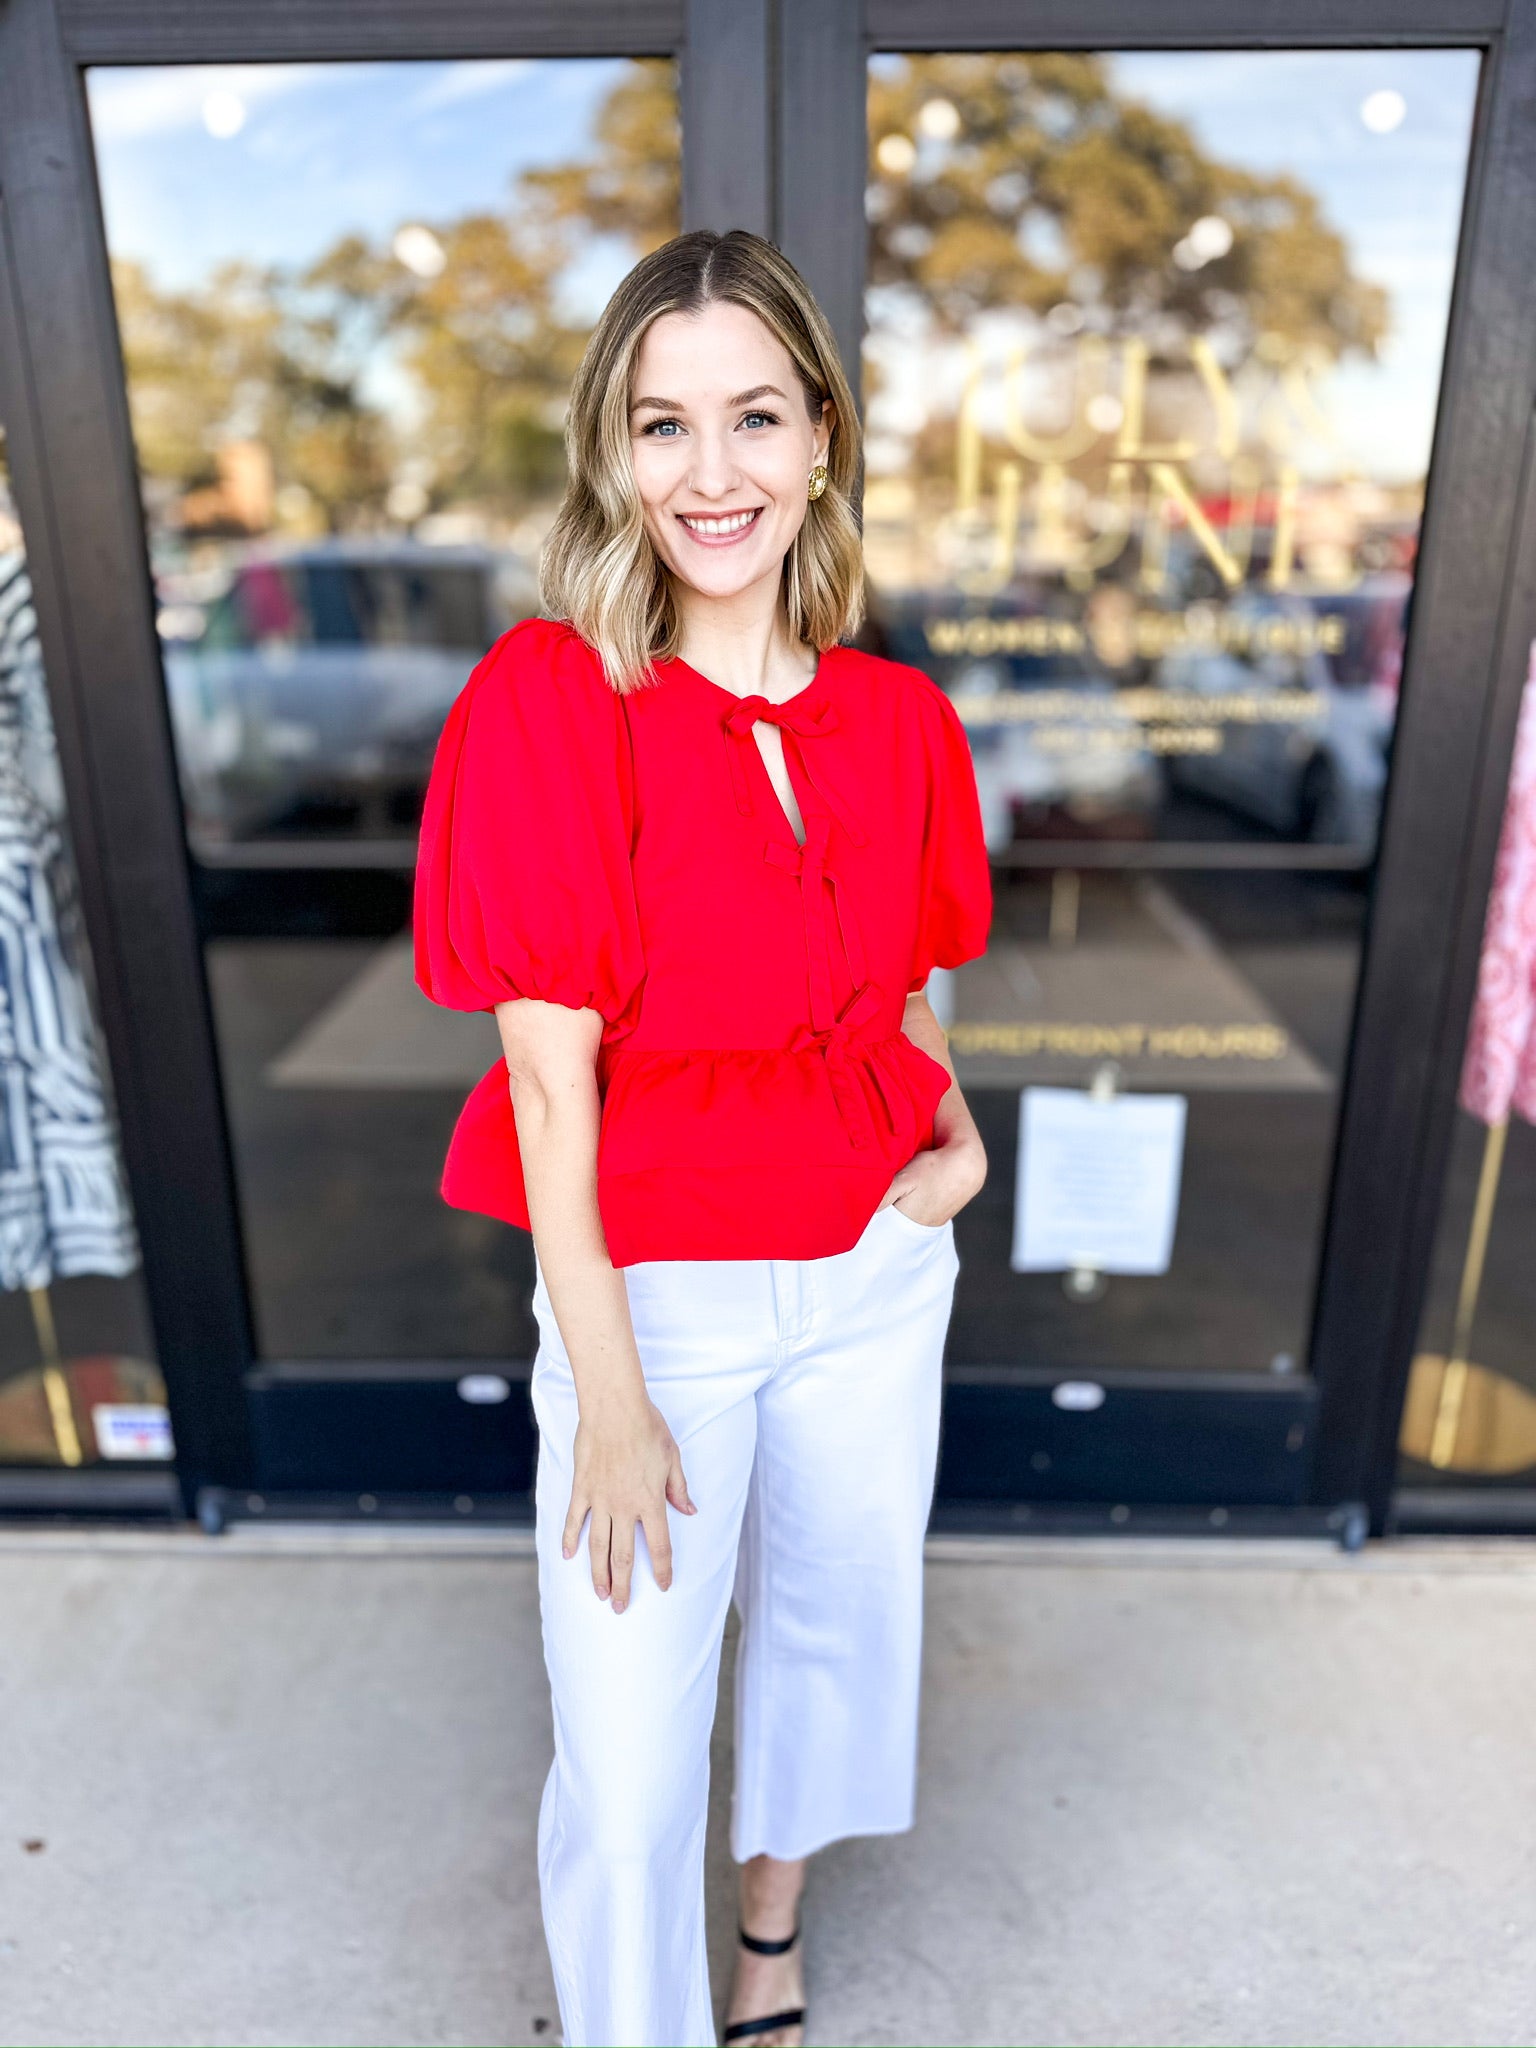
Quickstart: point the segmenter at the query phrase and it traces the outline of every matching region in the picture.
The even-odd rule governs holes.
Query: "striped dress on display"
[[[135,1270],[138,1250],[91,1000],[88,957],[63,821],[63,802],[30,582],[21,550],[0,551],[0,1290],[41,1287],[56,1278],[90,1273],[121,1276]]]

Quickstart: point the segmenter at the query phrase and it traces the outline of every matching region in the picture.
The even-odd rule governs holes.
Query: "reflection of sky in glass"
[[[161,289],[195,286],[218,262],[234,258],[291,265],[313,258],[349,231],[382,240],[403,222],[439,220],[505,205],[511,180],[524,169],[571,160],[586,151],[597,109],[628,67],[624,59],[443,61],[439,62],[94,68],[86,82],[112,254],[142,262]],[[593,317],[634,257],[617,239],[593,244],[565,281],[570,315]],[[232,94],[245,108],[244,124],[223,140],[204,125],[209,94]]]
[[[301,263],[352,230],[381,240],[405,220],[438,219],[505,203],[511,179],[528,167],[568,160],[585,150],[597,108],[626,68],[620,59],[490,61],[110,68],[87,74],[111,250],[143,262],[162,289],[194,285],[221,259]],[[1428,455],[1477,72],[1473,51],[1125,52],[1108,59],[1115,86],[1189,123],[1206,151],[1258,171],[1288,171],[1317,191],[1328,221],[1344,235],[1359,274],[1389,289],[1394,320],[1379,364],[1348,362],[1328,380],[1329,410],[1361,466],[1381,478],[1421,475]],[[592,318],[633,258],[622,241],[594,240],[567,277],[563,297],[572,316]],[[1362,100],[1385,87],[1403,94],[1407,118],[1388,134],[1373,133],[1359,117]],[[209,134],[203,110],[210,93],[232,93],[245,108],[245,123],[227,139]],[[406,403],[386,373],[370,382],[377,401]]]
[[[1358,273],[1391,293],[1392,319],[1379,364],[1348,363],[1333,374],[1330,411],[1375,476],[1422,475],[1427,463],[1453,272],[1478,71],[1476,51],[1381,51],[1144,53],[1114,58],[1115,80],[1162,111],[1186,119],[1208,151],[1258,172],[1290,172],[1318,193],[1326,219],[1343,235]],[[1385,89],[1400,92],[1408,109],[1401,125],[1386,134],[1372,133],[1358,111],[1368,94]]]
[[[1385,481],[1420,477],[1428,463],[1478,72],[1478,54],[1469,50],[1272,51],[1118,53],[1106,59],[1113,88],[1187,124],[1206,153],[1260,173],[1289,173],[1316,192],[1326,222],[1344,237],[1356,273],[1391,293],[1391,327],[1378,362],[1347,362],[1328,377],[1320,392],[1345,448],[1367,473]],[[1406,117],[1390,133],[1371,132],[1359,113],[1367,94],[1394,89],[1406,102]],[[881,356],[893,374],[893,400],[908,375],[931,381],[931,371],[908,345]]]

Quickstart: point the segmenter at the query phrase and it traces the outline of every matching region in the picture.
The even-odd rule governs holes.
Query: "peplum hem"
[[[851,1249],[859,1240],[901,1161],[890,1167],[725,1166],[694,1168],[676,1167],[598,1178],[598,1194],[611,1261],[618,1269],[651,1260],[808,1259],[831,1256]]]
[[[597,1165],[598,1200],[612,1260],[617,1267],[657,1258],[821,1257],[849,1249],[857,1240],[897,1169],[932,1142],[933,1116],[950,1082],[944,1067],[901,1034],[839,1046],[835,1079],[827,1048],[648,1050],[606,1046],[598,1059],[603,1106]],[[530,1229],[516,1129],[504,1061],[498,1061],[471,1093],[454,1130],[440,1184],[448,1204]]]

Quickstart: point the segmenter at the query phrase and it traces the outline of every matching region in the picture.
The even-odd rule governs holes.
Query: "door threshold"
[[[174,1473],[167,1470],[114,1470],[93,1466],[73,1468],[0,1468],[0,1520],[72,1520],[182,1521],[185,1515],[180,1489]]]
[[[1308,1539],[1331,1541],[1348,1552],[1361,1549],[1369,1533],[1369,1517],[1364,1503],[1347,1502],[1328,1507],[1304,1505],[1138,1505],[1111,1502],[1021,1501],[965,1501],[950,1499],[935,1504],[930,1523],[930,1534],[947,1536],[1142,1537],[1193,1538]]]

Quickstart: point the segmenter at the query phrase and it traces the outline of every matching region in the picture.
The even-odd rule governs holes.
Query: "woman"
[[[930,971],[981,953],[990,917],[989,879],[969,747],[949,700],[920,672],[843,645],[862,615],[862,564],[850,496],[858,466],[858,419],[828,324],[793,267],[763,238],[696,231],[658,248],[621,282],[591,338],[570,393],[567,491],[541,563],[546,611],[506,633],[475,669],[445,725],[424,810],[416,906],[417,981],[440,1004],[495,1011],[505,1055],[465,1105],[443,1173],[446,1200],[532,1229],[536,1256],[536,1548],[556,1747],[539,1814],[540,1893],[567,2043],[713,2043],[702,1890],[709,1747],[724,1621],[733,1596],[740,1613],[731,1852],[740,1866],[739,1943],[725,2039],[801,2040],[799,1905],[807,1857],[830,1839],[909,1829],[914,1805],[923,1543],[936,1463],[942,1349],[958,1264],[950,1218],[982,1186],[986,1158],[922,988]]]

